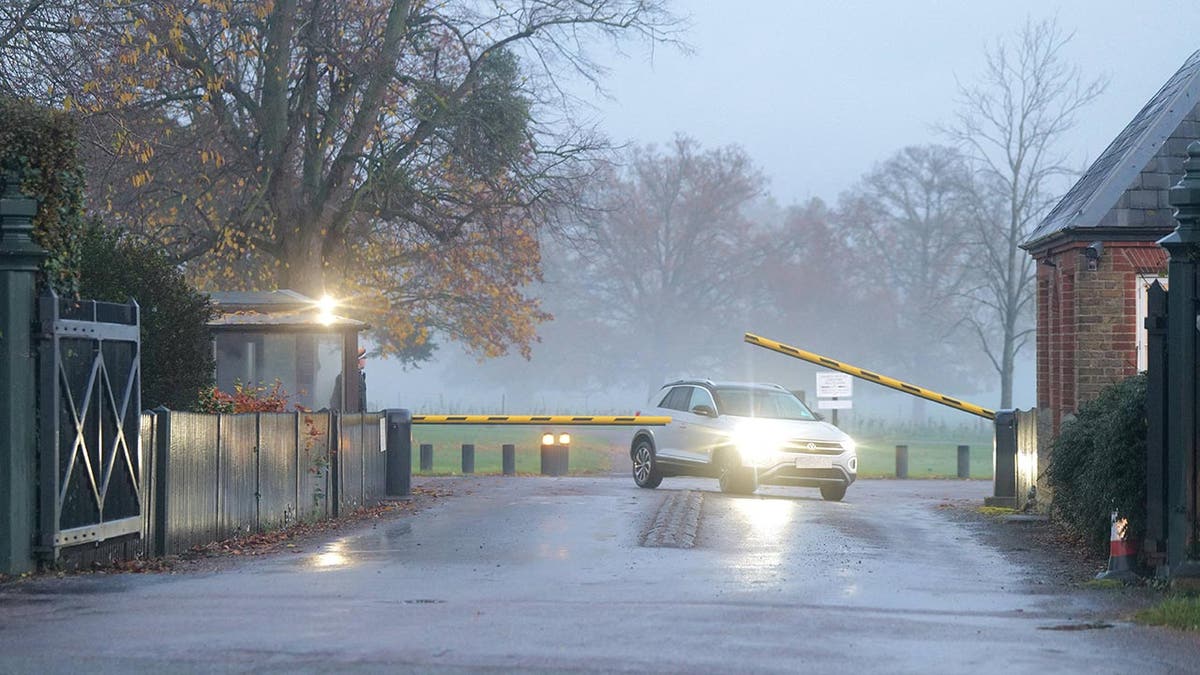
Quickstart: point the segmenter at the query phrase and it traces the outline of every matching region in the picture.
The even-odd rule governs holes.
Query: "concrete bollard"
[[[432,444],[420,444],[419,452],[420,454],[420,463],[419,467],[421,472],[432,472],[433,468],[433,448]]]
[[[515,475],[515,446],[512,444],[504,444],[502,447],[502,475],[511,476]]]
[[[895,470],[896,478],[900,479],[904,479],[908,478],[908,445],[895,445]]]
[[[970,479],[970,447],[967,445],[959,445],[957,448],[957,477],[961,479]]]
[[[462,444],[462,474],[473,474],[475,471],[475,448],[473,444]]]

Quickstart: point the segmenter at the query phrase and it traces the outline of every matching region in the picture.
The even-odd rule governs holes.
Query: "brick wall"
[[[1153,242],[1106,242],[1096,270],[1089,270],[1084,251],[1091,241],[1074,241],[1039,253],[1037,271],[1037,393],[1038,407],[1048,414],[1051,434],[1056,434],[1065,415],[1075,412],[1081,403],[1094,399],[1103,388],[1136,373],[1137,298],[1137,275],[1165,272],[1167,259],[1166,251]]]

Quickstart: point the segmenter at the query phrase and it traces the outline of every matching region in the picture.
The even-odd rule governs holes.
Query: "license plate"
[[[831,466],[831,462],[828,458],[816,456],[801,455],[795,458],[795,467],[799,469],[806,468],[827,468]]]

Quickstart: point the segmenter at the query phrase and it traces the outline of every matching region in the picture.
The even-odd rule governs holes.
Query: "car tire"
[[[754,493],[757,488],[757,476],[754,467],[747,467],[742,465],[739,459],[735,454],[727,452],[722,456],[718,478],[721,491],[730,494],[748,495]]]
[[[827,501],[841,501],[845,495],[848,487],[844,484],[840,484],[836,485],[824,485],[819,488],[823,499]]]
[[[663,477],[657,466],[654,448],[650,441],[643,438],[636,443],[632,452],[633,468],[633,477],[636,485],[641,488],[650,489],[656,488],[661,484]]]

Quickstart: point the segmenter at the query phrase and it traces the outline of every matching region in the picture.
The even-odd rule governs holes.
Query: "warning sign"
[[[848,398],[852,397],[853,377],[849,374],[837,372],[818,372],[816,376],[817,398]]]

